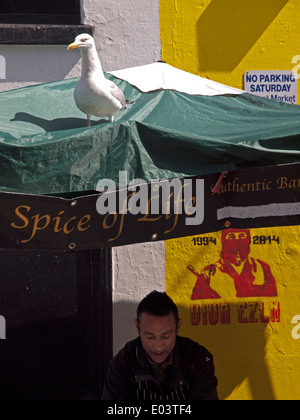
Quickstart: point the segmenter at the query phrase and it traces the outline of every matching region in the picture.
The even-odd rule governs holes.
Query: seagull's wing
[[[118,100],[121,104],[123,109],[127,108],[126,107],[126,100],[124,95],[121,89],[113,82],[108,80],[108,85],[110,89],[110,91],[113,97]]]

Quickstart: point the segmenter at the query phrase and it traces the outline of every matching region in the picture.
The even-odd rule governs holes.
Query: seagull
[[[88,126],[92,125],[90,118],[93,115],[99,117],[106,117],[110,119],[110,122],[114,122],[114,114],[118,111],[126,109],[126,103],[133,103],[126,100],[124,94],[120,88],[114,83],[105,78],[99,58],[96,49],[94,40],[91,35],[83,33],[77,36],[74,42],[67,47],[67,51],[79,48],[82,58],[82,67],[81,76],[74,91],[74,96],[75,102],[78,108],[87,115]]]

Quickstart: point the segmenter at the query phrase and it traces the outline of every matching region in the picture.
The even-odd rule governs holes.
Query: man
[[[177,335],[183,322],[179,319],[177,307],[170,297],[165,293],[153,291],[140,302],[137,311],[137,318],[135,322],[139,337],[128,343],[112,360],[109,365],[102,398],[104,400],[218,400],[217,383],[212,355],[202,346],[192,340]]]
[[[267,263],[259,259],[252,258],[250,254],[251,234],[250,230],[229,229],[222,232],[222,249],[219,261],[204,268],[200,274],[190,265],[187,268],[198,277],[192,293],[191,299],[221,299],[220,290],[223,290],[222,298],[227,300],[234,297],[242,298],[251,297],[275,297],[278,295],[277,290],[276,281],[272,273],[271,268]]]

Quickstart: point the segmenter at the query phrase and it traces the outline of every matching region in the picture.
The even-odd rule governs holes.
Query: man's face
[[[230,229],[223,232],[222,237],[222,255],[221,255],[223,259],[238,267],[249,257],[250,251],[250,231],[246,230],[245,231],[241,230]]]
[[[176,343],[176,337],[182,323],[180,319],[177,327],[173,312],[165,316],[154,316],[143,312],[140,316],[140,324],[136,319],[136,327],[140,336],[143,347],[152,360],[156,363],[163,363],[171,353]]]

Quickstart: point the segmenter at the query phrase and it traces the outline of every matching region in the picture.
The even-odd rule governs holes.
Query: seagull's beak
[[[79,47],[81,45],[79,43],[73,42],[75,43],[71,43],[67,48],[67,50],[71,50]]]

